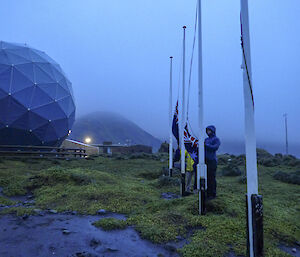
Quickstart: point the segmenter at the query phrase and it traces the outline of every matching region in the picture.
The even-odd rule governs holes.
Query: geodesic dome
[[[0,41],[0,145],[35,145],[56,146],[60,145],[67,136],[72,127],[75,117],[75,106],[71,83],[66,76],[59,65],[45,53],[23,44],[17,44]]]

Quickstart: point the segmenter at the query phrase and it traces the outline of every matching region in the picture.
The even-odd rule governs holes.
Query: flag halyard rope
[[[243,36],[243,32],[242,17],[240,17],[241,23],[241,44],[243,56],[245,67],[246,72],[249,86],[250,87],[250,91],[251,95],[253,108],[254,108],[254,98],[252,85],[250,76],[247,63],[245,51],[244,46]]]
[[[189,77],[188,86],[188,92],[187,109],[187,122],[189,119],[189,104],[190,96],[191,80],[192,74],[193,62],[195,46],[196,38],[197,27],[198,13],[198,2],[197,0],[196,11],[195,18],[194,33],[193,42],[191,58],[190,63]]]

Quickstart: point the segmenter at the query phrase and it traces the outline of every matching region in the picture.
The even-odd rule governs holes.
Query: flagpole
[[[173,120],[172,113],[172,80],[173,58],[171,55],[170,60],[170,80],[169,97],[169,176],[172,177],[173,163],[173,147],[172,130],[172,118]]]
[[[181,113],[180,132],[181,160],[181,195],[184,196],[185,194],[185,153],[184,136],[185,116],[185,40],[186,26],[183,26],[183,66],[182,85],[182,90]]]
[[[252,87],[252,80],[250,42],[249,23],[248,0],[241,0],[241,24],[242,42],[243,62],[242,66],[243,72],[244,104],[245,108],[245,137],[246,159],[247,183],[247,224],[248,232],[247,249],[250,257],[256,257],[263,256],[263,224],[262,216],[263,214],[262,197],[258,195],[258,185],[257,166],[256,141],[254,115],[254,101]]]
[[[198,157],[199,159],[199,163],[197,166],[197,188],[199,192],[199,215],[205,214],[205,193],[207,186],[207,171],[204,158],[204,138],[205,134],[203,120],[204,109],[203,100],[203,79],[202,56],[202,23],[201,0],[198,0],[198,58],[198,110],[199,132],[198,138],[199,142],[199,153]]]
[[[285,144],[286,148],[286,155],[288,155],[288,151],[289,153],[288,148],[288,125],[287,116],[289,115],[285,114],[283,115],[285,119],[285,140],[286,146]]]

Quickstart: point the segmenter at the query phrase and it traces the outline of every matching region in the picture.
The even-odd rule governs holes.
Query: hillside
[[[76,140],[83,142],[86,137],[90,137],[93,144],[101,144],[105,141],[110,141],[117,144],[117,143],[126,144],[126,143],[133,144],[141,144],[151,146],[153,147],[153,150],[157,150],[162,142],[145,131],[131,121],[115,113],[103,112],[96,112],[81,117],[77,119],[74,125],[71,133],[70,138]]]

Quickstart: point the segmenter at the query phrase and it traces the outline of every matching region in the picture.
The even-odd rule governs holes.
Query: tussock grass
[[[115,230],[125,229],[127,226],[127,222],[123,220],[121,220],[114,218],[102,218],[104,219],[100,219],[100,220],[93,223],[94,226],[99,227],[106,231]]]

